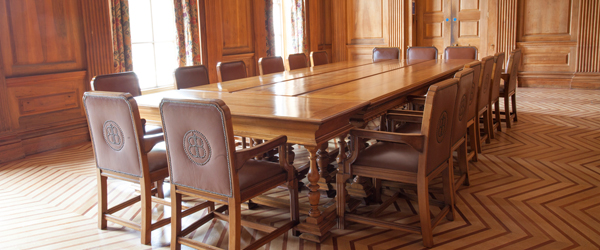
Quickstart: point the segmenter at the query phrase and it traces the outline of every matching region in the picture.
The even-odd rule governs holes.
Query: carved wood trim
[[[577,72],[600,72],[600,38],[599,40],[600,32],[600,2],[597,0],[581,0],[580,13],[580,26],[577,50]]]
[[[99,1],[97,0],[84,0],[82,3],[82,7],[85,35],[87,59],[87,63],[88,67],[87,71],[88,75],[86,81],[90,82],[92,78],[98,75],[109,74],[114,73],[113,60],[112,38],[110,14],[110,8],[108,0]],[[85,85],[86,90],[90,90],[89,84]]]
[[[347,26],[347,10],[347,0],[332,0],[332,23],[333,27],[332,50],[332,62],[336,62],[343,61],[347,60]]]

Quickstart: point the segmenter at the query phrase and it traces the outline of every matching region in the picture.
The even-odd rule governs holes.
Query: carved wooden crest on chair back
[[[452,122],[453,126],[452,139],[452,144],[456,143],[460,139],[464,137],[466,133],[467,122],[469,121],[469,112],[472,106],[475,106],[473,101],[473,104],[469,104],[469,97],[474,90],[478,90],[472,88],[473,83],[475,74],[474,69],[465,68],[465,69],[455,74],[455,79],[458,79],[458,88],[456,98],[456,103],[452,106],[457,108],[455,116],[450,118]]]
[[[424,153],[420,154],[419,162],[425,163],[425,176],[448,160],[451,145],[452,121],[455,113],[455,109],[454,105],[456,100],[458,85],[457,86],[458,79],[449,79],[429,87],[423,118],[423,124],[421,132],[426,138],[424,146]]]
[[[143,157],[140,145],[143,134],[137,105],[131,94],[126,93],[100,92],[87,92],[84,94],[83,101],[86,113],[97,166],[100,169],[113,171],[138,177],[142,177],[142,169],[147,158]]]
[[[183,89],[198,86],[210,84],[207,68],[203,65],[195,65],[197,66],[180,67],[175,70],[175,74],[176,84],[177,89]]]
[[[492,77],[492,81],[493,81],[491,93],[491,100],[494,101],[498,99],[499,97],[499,89],[501,76],[504,63],[505,56],[505,52],[495,53],[494,58],[495,62]]]
[[[494,66],[494,56],[488,56],[481,60],[483,67],[481,71],[480,79],[479,84],[478,103],[478,107],[482,107],[489,104],[490,98],[489,92],[492,84],[492,80],[491,82]]]
[[[504,83],[505,85],[505,92],[511,93],[509,92],[516,90],[517,85],[518,71],[521,61],[521,49],[517,49],[512,51],[508,61],[507,73],[510,74],[510,78],[508,83]]]
[[[121,92],[130,93],[134,97],[140,96],[142,93],[140,88],[138,79],[137,75],[133,72],[124,72],[122,73],[118,73],[103,75],[96,76],[91,80],[92,89],[96,91],[100,91]]]
[[[160,106],[168,158],[171,183],[226,197],[233,197],[233,179],[235,146],[229,108],[220,100],[185,100],[163,99]]]

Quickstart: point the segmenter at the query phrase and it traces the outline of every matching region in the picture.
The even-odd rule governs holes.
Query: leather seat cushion
[[[238,171],[238,175],[239,179],[240,189],[243,190],[254,185],[268,180],[276,177],[281,174],[287,176],[287,172],[277,163],[270,162],[266,161],[254,160],[248,160]]]
[[[164,142],[163,142],[156,144],[148,154],[147,153],[148,161],[149,171],[152,172],[164,169],[168,167],[168,163],[166,153],[166,146]]]
[[[419,123],[408,122],[406,123],[401,125],[394,131],[398,133],[403,133],[420,134],[421,132],[421,125],[423,124]]]
[[[418,162],[419,152],[415,150],[410,146],[406,144],[382,142],[378,142],[367,148],[360,153],[353,165],[358,165],[367,166],[397,170],[416,173],[418,170]]]

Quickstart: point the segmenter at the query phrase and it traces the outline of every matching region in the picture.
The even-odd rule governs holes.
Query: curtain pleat
[[[111,0],[112,25],[113,39],[113,52],[115,72],[133,71],[132,58],[132,49],[130,28],[129,15],[129,9],[128,0]]]
[[[176,25],[177,29],[178,62],[180,66],[189,66],[201,64],[201,54],[199,29],[198,14],[198,6],[196,0],[174,0]]]
[[[291,11],[290,15],[291,27],[291,47],[294,53],[307,53],[307,46],[306,23],[306,15],[305,0],[287,0],[291,2]]]

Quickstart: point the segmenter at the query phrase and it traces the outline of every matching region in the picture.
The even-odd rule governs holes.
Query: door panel
[[[451,6],[449,1],[439,0],[425,0],[417,3],[417,46],[435,46],[440,52],[444,50],[445,47],[450,45],[450,37],[451,33],[450,26],[450,8]]]
[[[453,32],[452,39],[452,45],[467,46],[476,46],[480,52],[480,59],[484,54],[481,50],[481,34],[486,34],[481,30],[485,28],[482,24],[482,9],[481,0],[453,0],[452,3]]]

